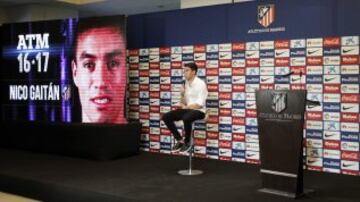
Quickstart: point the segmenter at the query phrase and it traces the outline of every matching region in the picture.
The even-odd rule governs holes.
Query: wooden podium
[[[260,90],[256,92],[256,100],[258,124],[259,135],[260,153],[261,167],[260,171],[262,183],[262,188],[258,191],[294,198],[296,198],[304,194],[303,185],[303,152],[302,148],[303,134],[304,114],[306,102],[306,90]]]

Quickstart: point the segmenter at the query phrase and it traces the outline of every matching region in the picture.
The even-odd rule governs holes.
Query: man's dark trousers
[[[162,119],[177,141],[183,140],[182,139],[182,138],[178,131],[174,122],[174,121],[178,121],[182,120],[184,124],[185,136],[185,142],[187,145],[190,141],[191,134],[192,130],[192,123],[196,120],[202,119],[205,117],[205,113],[202,112],[198,110],[190,109],[175,109],[177,110],[170,111],[164,114],[162,118]]]

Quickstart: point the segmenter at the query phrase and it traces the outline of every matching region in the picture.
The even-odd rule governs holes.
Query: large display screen
[[[1,30],[2,45],[1,72],[1,106],[2,120],[42,121],[59,122],[82,122],[105,123],[126,123],[124,111],[126,80],[126,45],[125,22],[124,16],[112,16],[110,17],[84,18],[22,23],[4,24]]]

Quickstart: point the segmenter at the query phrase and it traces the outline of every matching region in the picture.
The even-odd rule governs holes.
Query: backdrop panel
[[[172,138],[165,126],[160,120],[162,114],[172,109],[179,100],[179,90],[182,84],[182,63],[195,61],[200,68],[198,75],[208,83],[209,95],[206,106],[212,111],[208,122],[196,125],[195,134],[195,152],[197,156],[259,164],[259,149],[255,99],[255,89],[307,89],[308,99],[321,102],[321,106],[308,106],[306,109],[304,137],[304,152],[306,169],[355,175],[359,175],[359,38],[360,28],[355,22],[360,16],[356,9],[360,6],[358,1],[323,0],[317,1],[281,1],[260,1],[150,14],[130,16],[128,22],[129,102],[129,118],[140,119],[143,124],[142,146],[144,150],[156,152],[170,153]]]

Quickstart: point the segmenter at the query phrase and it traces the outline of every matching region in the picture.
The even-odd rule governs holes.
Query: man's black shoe
[[[185,144],[181,142],[177,142],[172,148],[172,151],[177,152],[175,151],[180,151],[181,149],[184,145]]]
[[[182,152],[188,152],[192,149],[192,145],[191,145],[188,143],[187,143],[183,145],[180,150]]]

